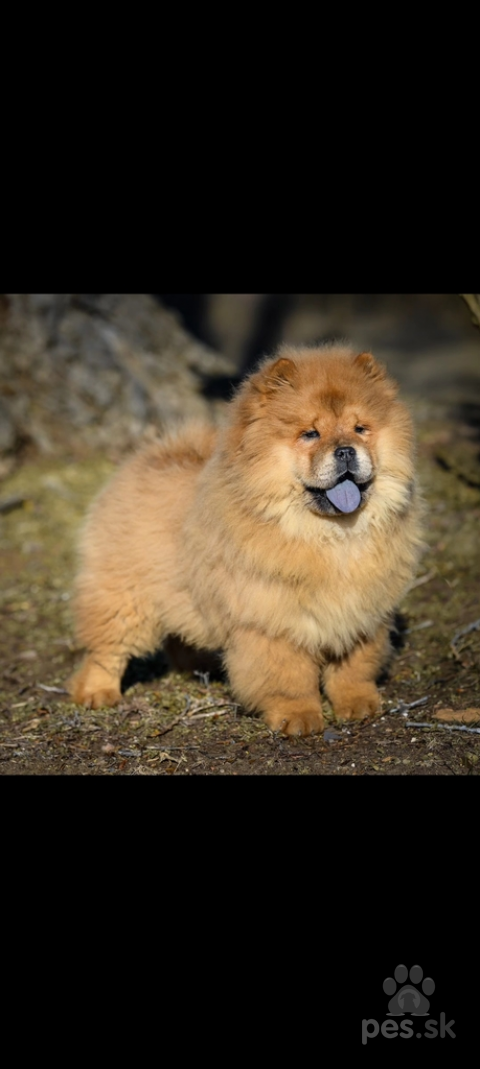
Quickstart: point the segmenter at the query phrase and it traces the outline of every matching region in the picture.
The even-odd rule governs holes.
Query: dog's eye
[[[315,429],[311,429],[302,433],[301,437],[304,439],[312,439],[319,438],[320,436],[319,432]]]
[[[357,425],[355,428],[355,432],[359,434],[364,434],[367,428],[365,426],[361,425]]]

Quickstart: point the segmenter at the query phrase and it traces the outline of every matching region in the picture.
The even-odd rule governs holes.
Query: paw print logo
[[[407,966],[399,965],[394,972],[394,977],[387,977],[383,984],[383,989],[387,995],[392,996],[388,1005],[388,1015],[403,1015],[407,1013],[416,1016],[422,1016],[428,1014],[430,1007],[430,1001],[424,996],[432,994],[435,989],[435,982],[429,977],[423,978],[423,969],[418,965],[414,965],[408,973]],[[421,991],[415,985],[421,985]],[[399,990],[397,985],[402,985]],[[404,983],[409,979],[410,983]]]

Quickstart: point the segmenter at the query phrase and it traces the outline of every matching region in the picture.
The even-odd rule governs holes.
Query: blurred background
[[[186,327],[196,336],[226,354],[234,363],[240,374],[247,372],[263,354],[272,352],[279,343],[308,344],[344,339],[372,352],[387,364],[402,386],[415,392],[422,389],[437,397],[449,398],[453,387],[457,398],[478,388],[480,380],[478,361],[480,336],[471,331],[472,316],[460,295],[286,295],[213,294],[209,295],[162,295],[165,306],[177,309]]]
[[[320,341],[330,341],[344,337],[365,348],[373,348],[381,358],[398,367],[398,373],[404,385],[408,384],[411,375],[422,377],[436,390],[440,387],[438,361],[448,371],[448,359],[455,358],[456,372],[461,374],[462,385],[467,388],[472,385],[472,357],[473,361],[473,381],[478,385],[475,357],[478,353],[478,341],[467,328],[471,320],[468,309],[458,295],[275,295],[239,294],[167,295],[160,298],[168,306],[178,311],[187,329],[203,341],[227,354],[241,370],[247,370],[262,354],[270,352],[283,340],[298,344],[310,344]],[[413,372],[412,368],[421,362],[420,370]],[[436,360],[431,359],[437,347]]]
[[[62,294],[0,294],[0,454],[5,460],[32,450],[47,454],[66,449],[76,454],[99,446],[114,456],[131,446],[150,427],[161,429],[173,419],[203,416],[217,419],[235,386],[262,356],[272,352],[283,340],[297,345],[344,339],[384,361],[406,394],[422,401],[450,406],[473,426],[480,422],[480,331],[474,327],[470,309],[460,295],[210,294]]]

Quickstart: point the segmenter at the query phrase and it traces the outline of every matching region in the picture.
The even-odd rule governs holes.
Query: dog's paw
[[[361,684],[349,695],[342,695],[342,701],[337,701],[334,706],[334,712],[337,719],[342,720],[361,720],[373,718],[380,713],[382,709],[381,696],[374,684]]]
[[[317,709],[296,711],[282,710],[281,709],[265,714],[265,720],[272,731],[277,732],[292,736],[304,736],[312,734],[322,733],[324,729],[324,719],[322,713]]]
[[[83,700],[83,703],[91,708],[96,709],[103,707],[111,707],[117,704],[121,699],[121,692],[113,688],[105,688],[90,695],[86,694]]]
[[[119,657],[90,653],[68,682],[68,691],[79,706],[87,706],[91,709],[100,709],[104,706],[114,706],[122,698],[120,687],[122,665],[119,661]]]
[[[103,672],[103,680],[95,679],[96,672],[86,665],[71,677],[67,685],[69,692],[74,702],[95,709],[103,707],[110,707],[118,703],[121,699],[121,693],[119,687]]]

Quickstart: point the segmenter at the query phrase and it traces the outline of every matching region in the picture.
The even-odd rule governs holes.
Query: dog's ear
[[[378,363],[370,352],[361,352],[353,360],[354,365],[363,371],[370,379],[378,379],[385,378],[386,372],[384,367]]]
[[[371,353],[367,352],[361,352],[353,360],[354,366],[359,368],[371,379],[379,381],[385,379],[387,375],[385,367],[377,362]]]
[[[255,386],[261,393],[268,394],[274,392],[280,388],[286,386],[295,387],[298,379],[298,369],[295,363],[291,360],[282,356],[272,365],[268,366],[253,377],[252,381]]]
[[[394,398],[397,393],[398,387],[396,382],[388,377],[387,370],[384,365],[376,361],[372,354],[368,352],[363,352],[354,357],[353,365],[360,369],[369,380],[377,383],[381,383],[387,397]]]

